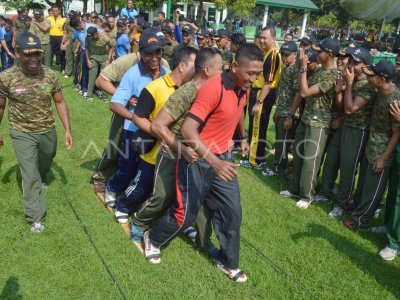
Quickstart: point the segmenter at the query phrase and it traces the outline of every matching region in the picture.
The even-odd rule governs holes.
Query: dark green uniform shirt
[[[309,78],[309,87],[316,85],[321,89],[319,94],[315,96],[309,97],[306,100],[304,111],[302,116],[302,120],[305,124],[316,127],[325,128],[329,128],[331,124],[333,101],[335,101],[335,93],[334,88],[337,76],[337,69],[335,68],[327,70],[321,67]]]
[[[9,127],[22,132],[37,133],[45,133],[51,131],[55,125],[54,118],[51,107],[52,95],[57,92],[61,91],[62,85],[56,73],[49,68],[42,66],[41,71],[36,75],[31,76],[24,74],[18,65],[16,65],[0,73],[0,97],[9,100],[8,110]]]
[[[49,29],[45,32],[43,32],[37,25],[33,24],[31,24],[30,31],[32,33],[39,37],[40,40],[42,45],[46,45],[50,43],[50,34],[49,36],[50,26]],[[36,22],[42,25],[46,25],[51,26],[51,24],[50,20],[46,19],[45,19],[41,22]]]
[[[352,92],[353,98],[358,97],[356,96],[363,98],[368,103],[355,113],[351,115],[346,116],[344,123],[347,126],[353,127],[361,129],[369,128],[371,116],[375,100],[376,94],[375,90],[369,85],[367,80],[364,76],[360,81],[354,83],[352,88]]]
[[[90,55],[103,55],[108,54],[108,52],[111,46],[111,42],[109,36],[104,32],[100,32],[99,35],[98,39],[86,37],[86,44],[85,49],[89,49],[89,51]]]
[[[234,56],[233,58],[233,53],[229,50],[231,49],[223,50],[221,48],[221,55],[223,60],[223,64],[226,65],[231,65],[231,63],[233,62]]]
[[[163,57],[168,63],[171,67],[172,69],[173,61],[173,56],[175,52],[176,47],[180,44],[175,41],[171,41],[171,44],[169,45],[165,45],[164,48],[163,53]]]
[[[372,113],[369,138],[368,139],[365,152],[368,160],[372,164],[383,154],[387,147],[391,138],[393,132],[392,130],[392,126],[396,127],[400,127],[400,123],[394,119],[390,112],[390,104],[394,102],[400,100],[400,92],[397,88],[396,90],[389,94],[383,95],[377,94],[375,104]],[[386,166],[390,166],[393,160],[393,155],[387,162]]]
[[[195,45],[193,41],[190,41],[190,42],[186,44],[182,43],[178,44],[176,48],[175,47],[175,51],[176,51],[181,48],[185,46],[189,46],[194,48],[198,50],[198,46],[196,44]]]
[[[71,45],[72,43],[72,35],[74,28],[73,29],[70,25],[70,22],[66,22],[64,25],[64,29],[66,32],[67,33],[65,37],[65,41],[70,41]]]
[[[29,31],[29,27],[23,22],[21,21],[19,17],[18,17],[13,20],[13,28],[15,28],[17,33],[20,33],[25,31]]]
[[[278,86],[278,94],[277,117],[287,117],[290,111],[291,106],[293,102],[295,95],[298,90],[298,82],[297,78],[298,70],[298,66],[294,63],[290,65],[283,67],[281,74],[280,80]],[[297,109],[296,116],[299,116]]]

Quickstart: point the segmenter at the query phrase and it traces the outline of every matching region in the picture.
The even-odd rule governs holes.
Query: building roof
[[[259,4],[267,6],[272,6],[285,8],[301,10],[307,10],[316,11],[320,9],[310,0],[257,0],[256,3]]]

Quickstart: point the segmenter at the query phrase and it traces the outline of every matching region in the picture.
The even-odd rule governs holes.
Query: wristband
[[[299,73],[303,73],[307,72],[307,67],[300,67],[299,69]]]
[[[258,98],[256,101],[256,104],[262,104],[264,102],[260,100]]]

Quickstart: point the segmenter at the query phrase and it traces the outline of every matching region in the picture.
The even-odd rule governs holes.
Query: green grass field
[[[0,151],[0,291],[0,299],[242,299],[391,299],[400,298],[400,259],[390,262],[383,261],[376,256],[377,251],[385,245],[385,236],[367,232],[357,233],[349,231],[327,216],[332,204],[315,204],[305,211],[296,208],[294,200],[279,197],[279,191],[289,186],[284,177],[264,178],[260,171],[240,169],[240,183],[243,211],[241,254],[240,267],[248,274],[249,282],[241,285],[232,282],[214,267],[206,257],[194,249],[189,241],[182,238],[175,239],[162,253],[162,264],[158,266],[150,265],[136,249],[121,228],[102,205],[90,187],[90,176],[107,140],[110,113],[107,105],[96,99],[93,103],[87,103],[70,88],[71,79],[64,80],[64,92],[70,111],[75,144],[73,150],[69,152],[65,149],[61,122],[57,121],[59,141],[58,153],[53,165],[49,186],[45,193],[48,206],[45,231],[41,234],[32,234],[24,218],[22,204],[21,179],[9,136],[5,117],[0,130],[5,137],[5,145]],[[271,142],[274,137],[272,125],[269,132]],[[373,224],[382,223],[382,218]]]

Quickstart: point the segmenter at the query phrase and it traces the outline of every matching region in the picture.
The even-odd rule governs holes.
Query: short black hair
[[[293,38],[294,37],[292,33],[287,33],[286,32],[285,37],[287,36],[291,36]]]
[[[266,26],[264,27],[263,27],[261,31],[269,31],[269,32],[272,37],[276,37],[276,31],[274,26]]]
[[[175,69],[179,64],[181,62],[187,63],[188,62],[190,57],[192,54],[197,55],[198,51],[198,50],[190,46],[184,46],[176,51],[174,54],[172,64],[172,69]]]
[[[4,20],[6,21],[6,24],[12,26],[13,25],[13,21],[9,19]]]
[[[196,73],[200,73],[209,62],[211,60],[217,56],[217,55],[221,56],[221,55],[220,51],[216,48],[202,48],[197,52],[195,62],[195,71]]]
[[[159,11],[158,14],[159,16],[161,14],[165,19],[165,13],[163,11]]]
[[[4,16],[0,16],[0,21],[5,21],[6,20]]]
[[[240,46],[246,43],[246,38],[244,34],[240,33],[235,33],[231,35],[230,40],[231,38],[231,43],[236,45],[239,46]]]
[[[249,44],[247,43],[240,46],[236,54],[236,56],[235,60],[240,64],[241,62],[248,61],[259,61],[263,62],[264,58],[264,53],[254,44]]]
[[[56,5],[54,5],[50,8],[52,9],[57,8],[59,11],[60,9],[60,7]]]
[[[107,28],[111,30],[112,30],[110,23],[106,22],[105,21],[102,25],[103,28]]]
[[[70,21],[70,25],[73,29],[74,28],[82,23],[79,18],[72,18]]]

